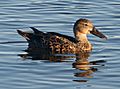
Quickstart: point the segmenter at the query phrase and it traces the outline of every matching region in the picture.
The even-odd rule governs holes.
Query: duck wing
[[[49,32],[45,33],[36,29],[37,28],[31,27],[30,28],[35,32],[33,33],[23,32],[19,30],[17,30],[20,35],[22,36],[28,41],[29,45],[29,49],[39,49],[37,50],[45,49],[51,51],[53,53],[73,53],[74,50],[75,52],[75,45],[76,41],[75,38],[74,38],[70,36],[64,35],[59,33],[53,32]]]
[[[37,50],[37,49],[48,48],[47,46],[45,43],[44,39],[46,39],[46,34],[42,32],[41,32],[41,34],[38,35],[38,34],[35,34],[35,33],[24,32],[20,30],[17,30],[18,34],[19,34],[27,40],[28,43],[28,50]],[[40,33],[40,32],[39,33]]]

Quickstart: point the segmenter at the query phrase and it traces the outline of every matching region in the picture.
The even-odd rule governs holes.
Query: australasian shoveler
[[[92,46],[90,42],[88,41],[87,34],[91,34],[90,33],[101,38],[107,39],[107,37],[97,30],[94,26],[90,20],[86,19],[80,19],[76,21],[74,25],[73,30],[75,38],[70,36],[64,35],[59,33],[53,32],[49,32],[45,33],[36,29],[37,28],[31,27],[30,28],[35,32],[33,33],[23,32],[19,30],[16,31],[27,40],[29,44],[28,46],[28,50],[38,50],[42,52],[42,50],[49,51],[51,53],[61,53],[59,54],[68,53],[72,53],[74,54],[81,51],[86,51],[90,52],[92,50]]]

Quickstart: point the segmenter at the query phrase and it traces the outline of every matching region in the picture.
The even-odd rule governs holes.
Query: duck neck
[[[78,34],[80,35],[76,35],[76,40],[81,43],[89,43],[88,39],[86,34]]]
[[[92,49],[92,46],[90,42],[88,41],[87,36],[86,34],[82,34],[78,36],[76,36],[76,39],[78,42],[76,46],[82,50],[89,51]],[[75,50],[78,51],[79,51],[79,49]]]

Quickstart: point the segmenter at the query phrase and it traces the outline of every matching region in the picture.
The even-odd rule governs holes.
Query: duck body
[[[30,28],[34,31],[33,33],[25,32],[18,30],[17,31],[20,35],[24,37],[28,42],[29,43],[28,48],[29,51],[35,50],[39,50],[40,52],[47,51],[48,53],[57,54],[69,53],[70,55],[70,53],[75,54],[82,51],[86,51],[90,52],[92,50],[92,46],[90,42],[89,42],[87,38],[87,34],[91,33],[90,32],[95,35],[99,36],[101,38],[107,38],[104,35],[95,29],[90,21],[86,19],[79,19],[79,21],[78,19],[74,25],[73,30],[75,37],[76,38],[69,36],[54,32],[49,32],[45,33],[36,29],[37,28],[31,27]]]
[[[86,49],[84,48],[88,49],[89,44],[90,45],[90,49],[91,49],[92,46],[91,45],[89,42],[83,43],[81,43],[74,38],[70,36],[65,35],[53,32],[50,32],[44,33],[40,31],[39,31],[35,28],[31,27],[34,32],[35,33],[31,33],[23,32],[19,30],[18,31],[19,34],[21,35],[27,40],[29,44],[28,46],[28,50],[38,50],[40,51],[41,49],[41,52],[44,50],[48,51],[54,54],[54,53],[58,53],[63,54],[63,53],[67,54],[65,53],[70,53],[74,54],[79,51],[85,51],[84,49]],[[86,51],[90,51],[90,50],[86,50]]]

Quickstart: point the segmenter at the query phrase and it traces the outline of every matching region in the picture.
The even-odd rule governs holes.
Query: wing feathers
[[[34,27],[30,27],[34,32],[35,34],[44,35],[45,35],[45,33],[41,31],[40,31]]]

